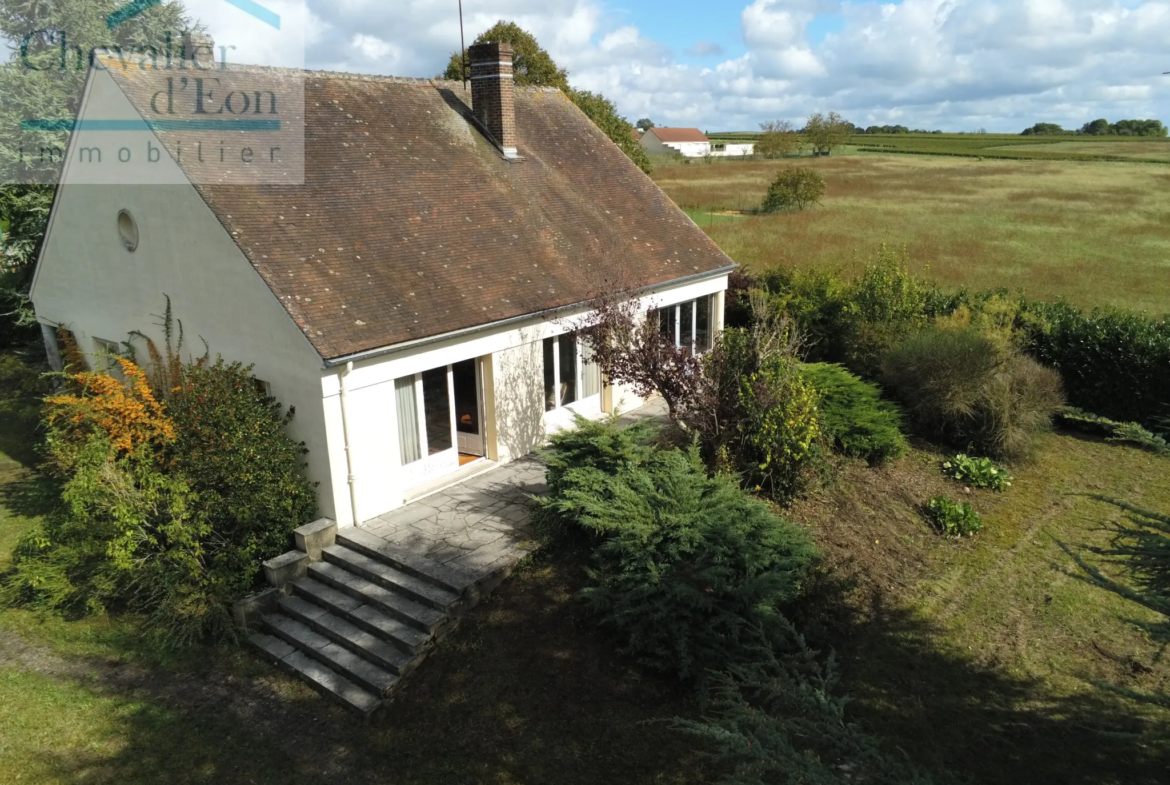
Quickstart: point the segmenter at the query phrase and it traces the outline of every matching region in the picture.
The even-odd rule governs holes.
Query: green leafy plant
[[[847,455],[866,459],[872,464],[879,464],[904,455],[909,447],[901,430],[902,416],[898,406],[882,398],[878,387],[850,373],[840,365],[817,363],[802,366],[801,375],[819,394],[819,415],[822,428],[827,436],[832,438],[837,449]]]
[[[931,499],[928,505],[928,511],[932,520],[943,534],[956,537],[971,536],[982,530],[983,526],[981,516],[974,509],[971,504],[955,502],[946,497],[936,497]]]
[[[1122,423],[1075,408],[1066,406],[1059,409],[1056,416],[1058,424],[1065,428],[1106,437],[1107,441],[1129,443],[1159,455],[1170,456],[1170,445],[1164,437],[1160,436],[1133,422]]]
[[[818,554],[809,537],[800,528],[772,514],[766,504],[741,491],[732,477],[709,475],[697,449],[659,449],[644,443],[642,434],[620,433],[615,424],[578,421],[578,433],[555,435],[545,453],[549,466],[549,496],[536,501],[538,519],[562,533],[577,527],[593,545],[589,585],[582,593],[603,624],[619,635],[625,650],[649,666],[688,679],[702,677],[707,671],[750,660],[761,649],[783,645],[789,628],[783,617],[784,606],[802,596]]]
[[[770,186],[761,210],[766,213],[784,210],[803,210],[819,203],[826,190],[824,178],[819,172],[809,167],[797,166],[789,166],[780,170]]]
[[[999,466],[989,458],[977,458],[961,453],[942,463],[943,471],[950,477],[969,486],[1001,492],[1011,485],[1011,476],[1004,468]]]

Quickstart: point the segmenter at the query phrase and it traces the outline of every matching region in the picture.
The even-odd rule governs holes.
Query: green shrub
[[[819,425],[817,417],[815,391],[800,377],[799,364],[792,355],[787,324],[759,323],[751,330],[725,329],[710,352],[703,359],[700,393],[683,420],[688,428],[698,436],[701,452],[711,470],[738,474],[749,487],[757,488],[781,501],[790,499],[802,488],[805,476],[818,455]]]
[[[818,171],[807,167],[788,166],[780,170],[770,186],[761,210],[766,213],[789,209],[802,210],[818,204],[826,189],[824,178]]]
[[[176,428],[176,438],[169,451],[173,468],[195,488],[217,539],[208,554],[209,567],[226,600],[240,596],[252,588],[261,563],[291,548],[292,530],[314,519],[317,510],[314,485],[303,477],[305,446],[290,439],[285,430],[295,411],[283,412],[280,403],[259,393],[250,367],[218,359],[212,364],[183,366],[180,387],[173,391],[166,409]]]
[[[906,339],[887,352],[882,361],[883,378],[907,406],[907,410],[917,427],[927,434],[998,457],[1013,459],[1027,457],[1036,434],[1050,427],[1052,415],[1062,403],[1059,374],[1014,351],[1005,356],[995,340],[977,329],[943,330],[931,326]]]
[[[144,442],[128,452],[118,450],[104,437],[96,434],[70,456],[72,471],[62,488],[62,506],[47,517],[42,526],[25,536],[15,549],[13,569],[4,580],[4,600],[57,611],[73,616],[126,608],[146,613],[151,629],[171,643],[184,644],[209,632],[232,634],[230,611],[213,600],[214,591],[205,568],[203,543],[211,532],[195,495],[184,480],[163,473],[151,445]]]
[[[619,634],[624,650],[651,667],[688,679],[750,659],[786,640],[788,626],[782,615],[784,606],[800,596],[809,578],[817,552],[810,539],[800,528],[771,514],[766,505],[740,490],[729,476],[709,476],[697,449],[647,449],[636,436],[615,433],[616,425],[580,424],[585,434],[556,435],[544,453],[550,462],[549,495],[537,502],[539,519],[561,527],[578,526],[596,542],[584,596],[606,626]],[[593,464],[571,465],[571,455],[593,455]],[[595,449],[584,445],[590,438],[600,442]]]
[[[883,399],[877,386],[862,380],[839,365],[818,363],[804,365],[801,370],[802,376],[819,394],[819,415],[822,429],[827,436],[832,438],[837,449],[847,455],[866,459],[872,464],[878,464],[904,455],[909,447],[901,430],[902,416],[897,406]]]
[[[1011,485],[1011,476],[1007,471],[988,458],[976,458],[960,453],[942,464],[943,469],[946,474],[956,480],[970,486],[1001,492]]]
[[[20,544],[3,592],[6,600],[76,614],[124,608],[144,613],[149,629],[162,643],[179,647],[203,637],[233,638],[230,604],[253,586],[261,561],[290,547],[290,530],[312,518],[316,508],[312,488],[299,474],[304,448],[287,438],[279,404],[260,397],[246,367],[219,361],[209,367],[174,365],[179,381],[166,407],[155,396],[142,369],[124,357],[120,361],[125,382],[104,373],[85,372],[69,376],[66,391],[46,399],[48,464],[63,484],[61,508]]]
[[[1159,455],[1170,456],[1170,445],[1165,438],[1154,433],[1133,422],[1122,423],[1075,408],[1066,406],[1059,409],[1056,416],[1057,421],[1062,427],[1104,437],[1108,441],[1129,443]]]
[[[928,510],[933,521],[943,534],[955,537],[972,536],[983,529],[982,518],[969,503],[957,503],[945,497],[935,497],[928,503]]]
[[[782,657],[762,656],[758,662],[736,666],[714,677],[708,709],[701,720],[675,720],[674,726],[704,744],[706,755],[722,775],[715,781],[723,785],[759,785],[777,783],[896,785],[930,785],[931,777],[913,765],[904,754],[883,750],[877,738],[846,716],[847,699],[834,694],[837,678],[833,658],[822,664],[797,634],[795,652]]]
[[[1159,419],[1170,414],[1170,318],[1152,319],[1142,314],[1120,309],[1098,309],[1086,314],[1064,302],[1050,304],[1031,302],[1026,307],[1035,318],[1028,325],[1028,352],[1061,373],[1069,400],[1075,406],[1121,422],[1133,421],[1147,428],[1155,428]]]

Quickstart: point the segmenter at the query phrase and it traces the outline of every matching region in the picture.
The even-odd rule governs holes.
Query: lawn
[[[1170,308],[1170,168],[1158,164],[1056,161],[1010,161],[907,155],[847,155],[787,162],[721,162],[659,167],[652,177],[736,261],[756,271],[773,266],[832,267],[855,271],[874,258],[875,249],[883,241],[908,248],[914,270],[947,286],[1024,288],[1031,296],[1049,299],[1064,297],[1081,306],[1112,305],[1135,307],[1160,315]],[[827,194],[821,206],[804,212],[730,218],[719,213],[754,210],[763,200],[769,183],[781,165],[815,166],[826,178]],[[1121,145],[1156,143],[1116,142]]]
[[[972,776],[978,783],[1165,783],[1170,752],[1170,712],[1146,709],[1098,686],[1103,683],[1143,691],[1170,691],[1170,667],[1160,646],[1132,622],[1152,620],[1145,610],[1084,582],[1061,546],[1105,545],[1109,538],[1101,523],[1119,517],[1118,510],[1080,495],[1097,491],[1160,510],[1170,510],[1170,460],[1130,448],[1070,435],[1045,436],[1032,464],[1014,469],[1015,482],[1003,495],[981,490],[969,493],[938,471],[944,456],[922,444],[908,457],[880,470],[847,463],[834,484],[796,505],[791,516],[809,527],[842,577],[854,583],[842,617],[832,620],[833,638],[842,658],[845,690],[854,696],[856,713],[917,759]],[[971,501],[984,514],[985,530],[973,538],[952,541],[935,535],[923,522],[921,505],[940,493]],[[1147,744],[1110,734],[1148,732]]]

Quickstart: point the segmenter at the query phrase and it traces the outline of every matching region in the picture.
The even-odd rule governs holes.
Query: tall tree
[[[638,120],[634,127],[644,132],[652,128],[656,127],[654,122],[648,118],[643,118]]]
[[[853,125],[844,119],[836,112],[831,112],[826,115],[815,113],[809,117],[804,132],[815,151],[829,154],[834,149],[844,145],[848,140],[853,131]]]
[[[559,88],[585,114],[629,157],[646,173],[652,171],[649,158],[635,137],[634,128],[627,120],[619,115],[613,103],[600,94],[572,88],[569,84],[567,71],[556,64],[546,50],[541,47],[533,35],[514,23],[502,20],[478,36],[473,43],[510,43],[514,51],[513,67],[517,86],[542,86]],[[462,80],[469,67],[460,52],[454,52],[441,78],[453,80]]]
[[[170,0],[154,5],[111,29],[107,21],[110,14],[126,5],[125,0],[0,0],[0,38],[11,52],[9,62],[0,65],[0,223],[8,227],[0,243],[0,331],[18,331],[16,319],[27,324],[28,316],[24,301],[34,261],[42,242],[69,131],[49,130],[23,130],[22,120],[74,120],[94,49],[121,47],[125,52],[163,51],[168,33],[176,42],[191,25],[178,1]],[[43,149],[51,151],[47,156],[29,152]]]
[[[786,157],[799,150],[802,144],[800,138],[791,122],[784,120],[763,122],[760,126],[762,132],[753,149],[755,154],[768,158]]]

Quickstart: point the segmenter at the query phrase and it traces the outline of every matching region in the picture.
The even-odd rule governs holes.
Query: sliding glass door
[[[456,470],[459,465],[454,415],[454,402],[451,366],[443,366],[395,380],[395,400],[400,462],[403,475],[403,484],[406,489],[418,486]]]

